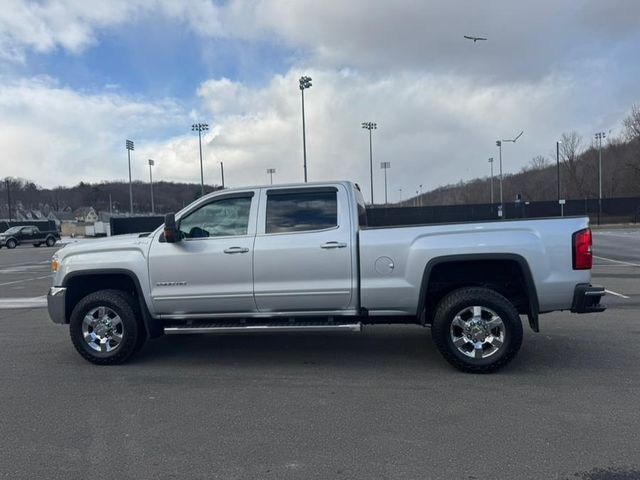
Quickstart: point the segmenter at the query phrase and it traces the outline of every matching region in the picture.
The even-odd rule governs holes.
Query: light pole
[[[493,184],[493,165],[494,159],[495,158],[491,157],[487,160],[490,165],[490,203],[493,204],[494,195]]]
[[[560,177],[560,173],[559,152],[559,147],[562,142],[560,141],[556,141],[556,149],[557,171],[557,198],[558,202],[559,202],[561,198]]]
[[[5,179],[5,183],[7,191],[8,211],[9,218],[9,222],[13,221],[12,220],[11,204],[10,187],[10,183],[9,178]]]
[[[192,125],[192,131],[197,131],[199,138],[199,153],[200,157],[201,177],[201,196],[204,195],[204,190],[203,167],[203,161],[202,152],[201,135],[202,131],[205,131],[209,129],[209,125],[205,123],[197,123]]]
[[[423,186],[421,183],[419,186],[420,193],[419,200],[419,206],[422,207],[423,203],[423,197],[422,199],[423,190]]]
[[[402,202],[402,188],[400,188],[398,189],[399,193],[399,198],[401,204]]]
[[[225,187],[224,170],[224,166],[222,161],[220,161],[221,172],[221,176],[222,188],[223,190]]]
[[[153,159],[148,159],[149,170],[150,178],[150,183],[151,203],[151,213],[153,214],[155,213],[154,202],[153,186],[152,173],[152,168],[155,164],[155,163]]]
[[[127,139],[125,143],[128,155],[128,160],[129,182],[130,204],[130,215],[133,216],[133,204],[132,185],[131,168],[130,157],[130,153],[134,148],[134,142]]]
[[[500,177],[500,207],[502,214],[503,219],[505,217],[504,213],[503,190],[503,180],[502,157],[502,142],[510,142],[515,143],[523,134],[522,130],[515,138],[509,139],[497,140],[496,144],[499,148],[499,167],[500,173],[499,171]]]
[[[371,205],[375,204],[374,203],[373,180],[373,174],[372,151],[372,130],[377,128],[377,124],[373,122],[362,122],[362,128],[369,130],[370,162],[370,177],[371,199]]]
[[[307,76],[302,76],[299,80],[299,87],[301,92],[302,108],[302,113],[303,147],[303,160],[304,178],[304,182],[307,183],[307,168],[306,145],[305,117],[304,100],[304,90],[312,86],[311,78]]]
[[[267,174],[270,175],[270,184],[273,185],[273,174],[276,173],[276,169],[274,168],[268,168],[266,171]]]
[[[602,211],[602,141],[607,135],[603,132],[599,132],[595,134],[595,138],[598,140],[599,146],[599,170],[598,168],[599,174],[599,185],[598,190],[599,188],[598,199],[598,224],[600,224],[600,219]]]
[[[389,204],[388,203],[387,192],[387,171],[390,167],[390,162],[381,162],[380,166],[384,171],[385,199],[385,205]]]

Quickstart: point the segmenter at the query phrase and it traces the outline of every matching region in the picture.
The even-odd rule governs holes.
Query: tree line
[[[80,182],[77,186],[67,187],[43,188],[28,180],[17,178],[6,178],[0,185],[2,212],[6,217],[8,200],[10,196],[14,213],[18,204],[25,210],[57,211],[74,210],[80,207],[90,206],[99,211],[118,213],[129,213],[129,184],[125,182],[108,182],[92,183]],[[176,212],[196,199],[202,194],[200,184],[159,181],[153,183],[154,204],[156,213]],[[132,183],[133,193],[134,213],[151,213],[151,194],[149,184],[138,181]],[[205,186],[205,194],[221,188],[218,186]],[[10,192],[7,196],[7,186]]]

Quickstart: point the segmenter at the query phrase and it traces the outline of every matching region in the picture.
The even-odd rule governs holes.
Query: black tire
[[[6,247],[9,249],[13,249],[17,246],[17,242],[13,239],[9,239],[6,243]]]
[[[53,237],[48,237],[45,242],[48,247],[53,247],[55,245],[56,241]]]
[[[476,287],[469,287],[456,290],[450,293],[443,298],[437,307],[432,326],[432,337],[438,349],[448,362],[460,370],[469,373],[488,373],[493,372],[503,367],[512,360],[521,347],[523,335],[523,327],[518,313],[512,303],[499,293],[491,289]],[[470,342],[460,347],[463,349],[472,348],[468,354],[463,353],[454,343],[452,336],[458,327],[452,325],[456,316],[472,306],[478,306],[494,312],[502,321],[502,326],[491,333],[503,331],[503,341],[499,348],[487,343],[489,349],[485,350],[490,354],[484,358],[477,358],[469,356],[475,353]],[[484,346],[480,346],[477,352],[484,352]],[[484,309],[482,315],[487,315]]]
[[[73,310],[70,320],[70,335],[74,346],[80,355],[91,363],[102,365],[109,365],[120,364],[129,359],[132,354],[141,347],[145,339],[145,334],[136,317],[135,300],[127,293],[117,290],[102,290],[90,294],[80,300]],[[117,314],[121,320],[122,328],[121,334],[122,340],[112,351],[97,351],[84,339],[83,328],[83,322],[86,315],[94,309],[101,306],[106,307]]]

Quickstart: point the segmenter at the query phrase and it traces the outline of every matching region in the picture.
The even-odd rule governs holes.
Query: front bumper
[[[64,324],[67,323],[65,308],[66,291],[66,287],[51,287],[47,296],[47,304],[49,316],[54,323]]]
[[[588,313],[601,312],[605,310],[607,306],[600,303],[602,298],[606,293],[604,287],[598,285],[584,284],[579,284],[575,286],[573,302],[571,312],[576,313]]]

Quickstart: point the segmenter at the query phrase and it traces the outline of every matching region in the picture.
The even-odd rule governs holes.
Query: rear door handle
[[[327,249],[344,248],[348,245],[347,244],[343,242],[332,241],[328,241],[320,246],[320,248]]]
[[[239,247],[235,246],[237,247],[231,247],[224,249],[224,253],[228,254],[245,253],[249,252],[249,248]]]

